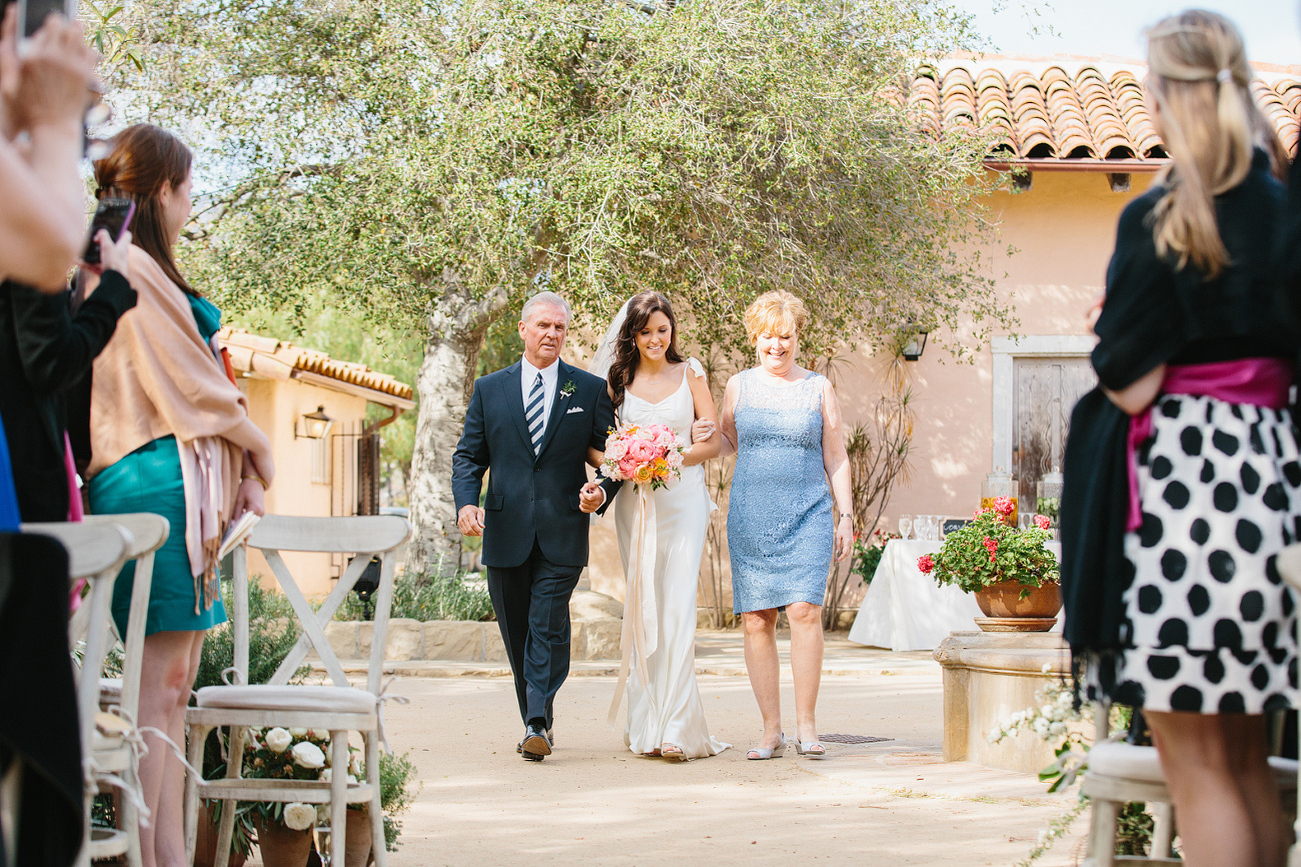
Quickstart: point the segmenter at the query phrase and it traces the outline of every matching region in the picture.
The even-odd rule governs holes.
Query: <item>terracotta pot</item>
[[[197,842],[195,852],[194,867],[215,867],[219,832],[219,828],[214,818],[214,810],[212,806],[201,806],[197,830]],[[247,858],[232,847],[231,854],[228,863],[231,867],[243,867]]]
[[[345,867],[366,867],[372,860],[372,830],[370,814],[364,810],[350,809],[346,811]]]
[[[295,831],[288,828],[280,822],[268,821],[259,816],[255,820],[259,846],[264,867],[306,867],[312,847],[313,836],[311,830]]]
[[[1060,586],[1054,583],[1041,585],[1037,587],[1027,587],[1017,582],[1008,581],[986,586],[975,593],[977,603],[986,617],[999,618],[1054,618],[1062,606]],[[1027,588],[1030,592],[1025,598],[1021,598],[1021,592]]]

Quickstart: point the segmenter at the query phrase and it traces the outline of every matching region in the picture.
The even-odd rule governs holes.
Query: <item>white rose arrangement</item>
[[[244,777],[330,782],[332,775],[329,756],[329,733],[301,727],[250,729],[244,752]],[[322,810],[315,805],[295,802],[286,804],[259,803],[254,809],[268,821],[279,821],[291,830],[305,831],[320,823],[328,823],[328,805]],[[348,783],[354,785],[362,775],[361,755],[355,747],[349,746],[349,759],[346,769]]]

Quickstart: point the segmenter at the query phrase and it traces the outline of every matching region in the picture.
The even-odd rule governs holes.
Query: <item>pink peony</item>
[[[612,436],[607,442],[605,452],[606,458],[617,462],[623,458],[627,451],[627,445],[622,439]]]
[[[930,574],[934,568],[934,561],[930,555],[922,555],[917,562],[918,569],[924,574]]]
[[[622,459],[617,464],[619,472],[624,479],[631,479],[640,463],[630,456]]]
[[[1048,516],[1042,515],[1035,515],[1033,520],[1036,527],[1042,530],[1048,530],[1050,526],[1050,520]]]
[[[657,447],[651,442],[639,439],[631,442],[628,446],[626,457],[633,460],[638,463],[643,463],[654,459],[657,455]]]

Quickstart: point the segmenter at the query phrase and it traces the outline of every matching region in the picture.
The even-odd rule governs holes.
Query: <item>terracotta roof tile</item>
[[[1007,61],[983,65],[976,59],[922,66],[915,75],[909,100],[925,129],[979,128],[993,136],[989,155],[995,159],[1076,159],[1096,162],[1112,159],[1162,160],[1166,155],[1146,107],[1141,82],[1144,66],[1128,62],[1118,70],[1113,62],[1029,64],[1009,70]],[[1252,94],[1286,146],[1294,152],[1301,137],[1301,80],[1290,67],[1284,74],[1253,82]],[[1108,77],[1103,68],[1116,69]]]
[[[339,361],[320,351],[301,347],[275,339],[256,335],[241,329],[222,328],[218,336],[223,346],[227,347],[236,371],[257,373],[269,378],[283,380],[291,378],[295,371],[303,371],[398,398],[403,401],[415,400],[412,387],[386,374],[375,371],[363,364]]]

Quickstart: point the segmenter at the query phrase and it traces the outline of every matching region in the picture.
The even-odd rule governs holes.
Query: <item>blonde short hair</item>
[[[775,290],[764,293],[754,300],[744,313],[743,320],[749,341],[753,344],[757,343],[759,335],[765,333],[777,334],[790,333],[796,336],[803,329],[809,318],[808,310],[802,301],[792,293],[782,290]]]

